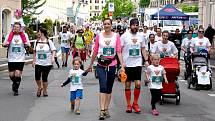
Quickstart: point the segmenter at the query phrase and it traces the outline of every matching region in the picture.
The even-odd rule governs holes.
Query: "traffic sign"
[[[114,3],[109,3],[108,8],[109,13],[110,12],[114,12]]]

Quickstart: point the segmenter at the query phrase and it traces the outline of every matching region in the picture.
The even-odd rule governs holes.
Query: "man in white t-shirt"
[[[155,41],[158,42],[156,41],[161,41],[162,39],[162,33],[161,35],[162,31],[161,28],[157,28],[157,33],[155,37]]]
[[[61,41],[61,46],[62,60],[62,67],[65,67],[63,66],[67,67],[67,63],[68,57],[70,51],[70,47],[71,43],[70,42],[71,35],[70,34],[67,30],[66,26],[63,26],[63,31],[59,33],[61,34],[59,34]]]
[[[9,76],[13,83],[12,86],[12,91],[14,92],[14,96],[17,96],[19,94],[18,91],[21,80],[22,72],[24,67],[25,59],[25,51],[24,44],[19,33],[20,33],[21,24],[19,23],[15,23],[13,28],[14,30],[14,35],[10,44],[8,48],[8,64]],[[29,47],[30,45],[29,40],[27,40],[27,43]],[[4,41],[3,46],[4,44],[5,46],[7,41]],[[7,35],[5,40],[10,36],[8,35]]]
[[[139,32],[138,34],[139,23],[138,19],[131,19],[130,24],[130,31],[129,31],[125,33],[121,36],[121,42],[123,59],[125,64],[125,72],[127,75],[127,79],[125,85],[125,92],[127,104],[127,108],[126,111],[127,113],[131,113],[132,112],[132,108],[134,109],[136,113],[139,113],[141,111],[138,104],[138,100],[140,93],[141,82],[142,64],[143,58],[142,56],[143,54],[147,64],[148,58],[147,52],[145,46],[145,39]],[[130,91],[131,83],[133,81],[135,82],[134,97],[134,101],[132,106],[131,104],[131,89]]]
[[[204,30],[205,29],[201,28],[198,30],[198,37],[194,38],[190,45],[191,49],[191,53],[195,52],[199,53],[200,51],[204,49],[208,51],[209,54],[211,49],[211,44],[208,38],[204,37]]]

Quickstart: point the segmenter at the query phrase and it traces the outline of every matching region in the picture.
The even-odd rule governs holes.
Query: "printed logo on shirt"
[[[43,49],[44,45],[39,45],[39,48],[42,49]]]
[[[19,40],[20,39],[16,39],[14,40],[16,45],[19,44],[21,44]]]
[[[71,77],[70,80],[73,85],[79,85],[80,84],[80,80],[79,76],[75,73],[74,73],[70,75],[72,76]]]
[[[38,58],[39,60],[43,60],[47,59],[47,54],[38,54]]]
[[[21,47],[12,47],[12,52],[15,53],[20,53],[21,51]]]
[[[203,42],[199,42],[199,45],[202,46],[203,44]]]
[[[108,39],[104,40],[104,41],[106,45],[107,46],[103,48],[103,55],[106,56],[113,56],[115,52],[115,49],[113,47],[109,46],[111,41],[110,39]]]
[[[158,70],[156,70],[154,71],[156,75],[159,75],[160,73],[160,71]]]

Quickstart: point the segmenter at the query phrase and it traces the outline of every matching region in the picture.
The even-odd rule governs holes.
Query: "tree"
[[[127,16],[126,17],[131,15],[131,14],[134,10],[135,9],[135,5],[129,0],[109,0],[106,4],[101,15],[102,17],[103,18],[108,15],[108,4],[111,2],[115,3],[114,4],[115,11],[113,13],[113,18],[119,17],[123,17]]]
[[[42,13],[44,11],[37,12],[37,9],[44,5],[46,2],[46,0],[22,0],[21,3],[22,1],[22,6],[23,18],[26,25],[28,25],[30,22],[33,15],[38,15]]]
[[[150,0],[140,0],[139,5],[139,6],[143,8],[144,7],[148,7],[150,3]]]

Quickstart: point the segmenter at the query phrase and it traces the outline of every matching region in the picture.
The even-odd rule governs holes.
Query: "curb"
[[[8,69],[8,64],[7,63],[5,64],[1,64],[0,67],[0,71],[3,71]],[[31,64],[33,61],[33,59],[27,59],[29,60],[25,60],[25,65]]]

